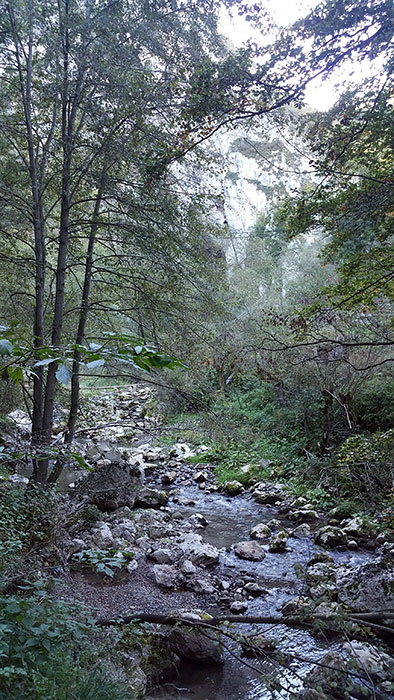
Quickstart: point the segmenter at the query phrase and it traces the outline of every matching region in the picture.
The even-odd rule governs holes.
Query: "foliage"
[[[353,407],[356,418],[361,428],[371,431],[391,429],[394,425],[394,379],[389,376],[381,376],[377,375],[369,380],[355,396],[353,402]]]
[[[109,550],[85,550],[73,554],[72,559],[76,562],[86,565],[92,568],[98,573],[103,573],[113,579],[115,573],[114,569],[119,569],[127,565],[130,560],[134,555],[133,553],[111,549]]]
[[[27,488],[14,485],[4,481],[0,486],[0,541],[4,543],[16,541],[21,543],[23,550],[30,550],[33,546],[46,544],[54,539],[58,522],[58,511],[56,495],[51,491],[43,491],[32,484]]]
[[[344,492],[351,493],[361,493],[367,496],[373,502],[379,502],[382,494],[389,492],[392,488],[394,477],[394,466],[392,457],[394,452],[394,428],[387,431],[374,433],[368,436],[364,435],[356,435],[347,439],[338,450],[338,458],[339,476]]]
[[[101,659],[98,667],[94,667],[95,660],[99,660],[100,651],[91,644],[91,637],[93,620],[74,604],[72,606],[62,602],[54,602],[45,597],[38,584],[28,597],[0,597],[0,654],[1,658],[0,681],[0,697],[12,700],[50,700],[55,697],[60,700],[131,700],[134,696],[124,684],[116,679],[116,675],[108,664]]]

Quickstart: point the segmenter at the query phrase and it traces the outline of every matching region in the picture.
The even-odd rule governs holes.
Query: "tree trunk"
[[[333,427],[333,419],[332,415],[333,401],[333,396],[331,392],[327,389],[323,389],[322,393],[324,397],[324,402],[322,422],[322,433],[319,445],[320,452],[323,454],[327,452],[329,448],[331,435]]]
[[[32,204],[35,258],[35,302],[33,332],[33,346],[35,351],[34,356],[36,360],[40,359],[38,352],[44,341],[44,308],[45,280],[45,231],[39,182],[39,173],[33,127],[32,106],[33,34],[33,14],[31,5],[29,9],[29,36],[27,52],[24,50],[19,37],[11,5],[7,4],[8,12],[15,45],[15,53],[19,82],[19,86],[24,114],[24,123],[26,131],[26,141],[27,145]],[[42,367],[36,367],[33,381],[32,444],[39,446],[42,439],[42,429],[44,394],[43,383],[44,371]],[[33,481],[40,481],[41,462],[36,458],[33,462]]]
[[[59,6],[59,20],[62,34],[63,62],[63,73],[61,94],[62,116],[61,114],[63,161],[62,172],[61,195],[60,199],[61,205],[58,252],[56,271],[56,281],[55,304],[52,325],[51,343],[54,348],[58,348],[61,341],[64,316],[65,300],[65,287],[69,238],[69,223],[70,209],[72,197],[70,184],[76,121],[85,69],[84,60],[82,60],[74,88],[70,91],[69,78],[70,33],[69,26],[69,0],[64,1],[64,17]],[[57,382],[57,374],[58,363],[54,362],[49,365],[45,390],[44,411],[42,425],[43,440],[49,444],[52,434],[54,407]],[[47,482],[49,459],[42,459],[41,463],[39,483]]]
[[[96,198],[89,238],[85,264],[85,272],[78,327],[75,342],[76,345],[81,345],[85,337],[85,332],[88,315],[93,263],[93,257],[96,235],[99,225],[99,217],[105,174],[103,170],[100,182],[99,190]],[[74,435],[79,406],[80,386],[80,363],[82,355],[80,350],[76,348],[73,354],[70,406],[67,427],[64,442],[65,445],[71,445]],[[59,477],[63,469],[65,459],[59,458],[47,480],[51,484],[55,483]]]

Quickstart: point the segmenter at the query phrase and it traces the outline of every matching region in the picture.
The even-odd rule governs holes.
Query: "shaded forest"
[[[330,552],[313,551],[297,572],[309,599],[335,607],[327,634],[327,609],[283,608],[280,620],[264,609],[251,609],[257,617],[311,626],[314,633],[367,642],[369,657],[357,657],[355,675],[345,664],[341,677],[322,678],[300,669],[305,685],[280,673],[294,662],[263,645],[275,670],[259,669],[260,697],[313,699],[392,697],[394,490],[394,344],[393,47],[394,14],[391,0],[323,0],[286,28],[275,24],[267,3],[166,0],[10,0],[1,3],[0,26],[0,558],[0,697],[22,700],[182,697],[160,687],[190,641],[135,621],[136,612],[167,618],[176,611],[205,608],[218,620],[218,604],[241,616],[267,583],[262,573],[237,585],[225,568],[217,579],[204,578],[205,568],[225,563],[209,549],[232,548],[219,532],[221,502],[242,503],[254,521],[244,520],[251,541],[234,544],[236,560],[261,562],[272,553],[297,552],[286,540],[301,537]],[[242,138],[245,158],[257,158],[265,179],[253,183],[270,194],[248,231],[227,220],[225,189],[218,195],[228,165],[219,154],[221,140]],[[372,566],[353,583],[369,579],[381,597],[356,602],[345,595],[341,567]],[[191,635],[207,636],[214,649],[184,658],[217,663],[216,647],[229,654],[220,624],[199,618]],[[336,80],[336,102],[327,112],[310,108],[304,94],[315,85]],[[237,49],[223,32],[223,14],[250,26],[250,39]],[[187,591],[207,598],[156,599],[146,582],[153,577],[160,591]],[[117,607],[115,582],[142,593],[124,611]],[[217,532],[205,541],[192,530],[207,527],[197,516],[217,519]],[[235,628],[230,639],[256,658],[262,653]],[[193,525],[170,525],[177,507]],[[127,625],[112,627],[109,621],[131,612]],[[255,511],[255,503],[277,509],[269,515]],[[323,657],[332,672],[345,662]],[[369,661],[378,648],[383,672]],[[356,560],[341,560],[341,552],[354,549]],[[97,593],[78,589],[80,579]],[[196,498],[201,513],[188,513]],[[177,528],[185,540],[171,541]],[[304,531],[289,530],[291,519]],[[137,667],[146,680],[139,685]]]

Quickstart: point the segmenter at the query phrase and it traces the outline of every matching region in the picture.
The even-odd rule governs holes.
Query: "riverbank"
[[[325,515],[304,498],[291,495],[285,484],[259,479],[253,467],[250,487],[233,481],[218,487],[214,467],[205,461],[206,448],[200,445],[200,454],[183,442],[164,448],[153,442],[160,432],[159,419],[148,414],[152,393],[145,387],[132,387],[91,397],[80,432],[78,449],[94,472],[67,471],[61,484],[68,494],[61,497],[64,518],[62,527],[58,577],[54,584],[55,595],[65,601],[88,604],[95,617],[113,619],[139,612],[165,614],[201,610],[207,613],[284,616],[282,624],[248,627],[247,634],[263,634],[286,659],[279,662],[276,655],[256,656],[246,667],[236,640],[218,654],[215,642],[213,659],[200,639],[198,644],[174,643],[163,629],[152,628],[145,636],[164,639],[169,658],[163,668],[153,662],[148,670],[141,647],[141,638],[126,651],[134,657],[133,690],[141,698],[148,692],[155,697],[184,699],[193,691],[196,700],[269,698],[274,676],[279,673],[281,698],[304,692],[301,685],[316,662],[330,652],[347,656],[338,630],[345,611],[364,612],[394,607],[393,547],[368,519],[347,517],[339,510]],[[390,698],[390,670],[382,653],[389,651],[389,639],[375,640],[366,633],[375,650],[363,647],[361,666],[375,655],[383,659],[377,673],[368,669],[370,680],[365,682]],[[305,619],[296,626],[288,623],[287,616],[301,613]],[[235,636],[246,631],[244,626],[233,629]],[[315,617],[318,621],[313,627],[309,621]],[[168,673],[175,675],[166,685]],[[347,635],[353,633],[347,622]]]

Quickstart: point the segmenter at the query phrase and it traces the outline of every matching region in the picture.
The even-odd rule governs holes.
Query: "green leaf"
[[[21,367],[19,366],[10,366],[7,368],[7,372],[12,381],[13,381],[17,384],[21,383],[23,379],[23,371]]]
[[[9,356],[13,354],[14,349],[12,343],[7,339],[2,338],[4,339],[0,339],[0,356]]]
[[[90,471],[94,471],[93,467],[90,466],[81,455],[73,452],[69,455],[77,462],[80,467],[86,470]]]
[[[56,377],[58,381],[65,385],[68,384],[72,376],[72,374],[68,368],[67,369],[66,365],[62,364],[63,365],[60,365],[56,372]]]
[[[97,359],[86,364],[86,367],[93,369],[104,365],[105,363],[105,361],[102,357],[101,359]]]
[[[37,361],[33,366],[36,367],[42,366],[46,366],[61,359],[60,357],[53,357],[49,358],[46,358],[42,360]]]

